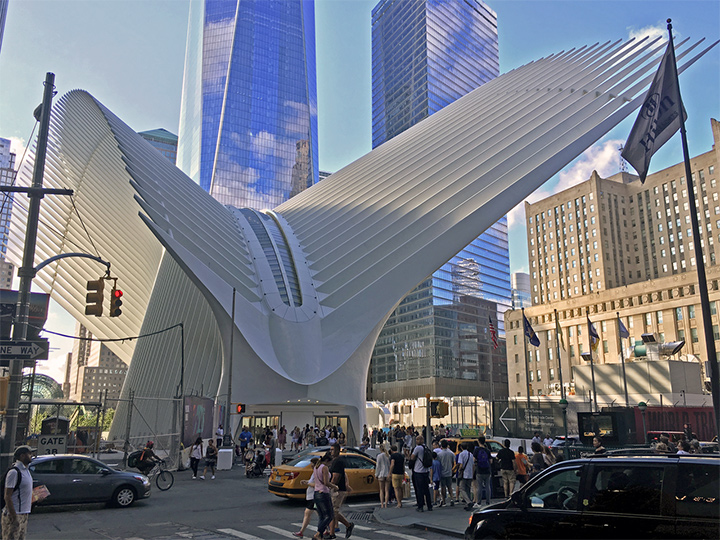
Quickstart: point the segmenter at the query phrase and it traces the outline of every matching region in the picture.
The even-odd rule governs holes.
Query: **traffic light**
[[[121,315],[122,311],[120,307],[123,303],[121,299],[123,295],[122,290],[113,287],[111,291],[110,300],[110,317],[116,317]]]
[[[447,402],[443,400],[430,400],[430,416],[434,418],[442,418],[448,415],[449,410]]]
[[[246,409],[246,405],[243,403],[238,403],[237,406],[237,414],[244,414]]]
[[[102,316],[103,310],[103,299],[104,281],[100,279],[101,280],[87,281],[86,289],[87,287],[85,314],[88,315],[93,315],[98,317]]]
[[[7,408],[8,402],[9,376],[0,377],[0,414],[4,414]]]

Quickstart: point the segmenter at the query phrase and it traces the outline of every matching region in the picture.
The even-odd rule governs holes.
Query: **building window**
[[[675,309],[676,313],[676,320],[679,321],[683,320],[683,315],[681,306]]]
[[[695,306],[693,305],[689,305],[688,307],[689,319],[695,319]]]
[[[716,341],[720,340],[720,331],[718,327],[718,325],[713,325],[713,330],[714,340]]]
[[[518,354],[515,354],[515,363],[517,364],[519,362],[519,358]]]
[[[678,329],[677,335],[679,340],[685,341],[685,333],[684,329]]]
[[[518,373],[516,373],[516,383],[519,383],[520,381],[520,374]]]
[[[608,352],[609,354],[608,342],[607,340],[603,340],[603,353],[607,354]]]
[[[554,368],[550,368],[549,371],[549,378],[550,380],[554,380],[555,378],[555,372]]]
[[[569,345],[569,355],[571,358],[575,357],[575,346],[573,345]]]
[[[691,339],[692,343],[696,343],[699,341],[697,328],[692,328],[690,329],[691,335]]]
[[[662,311],[657,311],[656,314],[658,324],[663,324],[663,315]]]

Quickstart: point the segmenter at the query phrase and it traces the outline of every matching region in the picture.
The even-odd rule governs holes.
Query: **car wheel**
[[[127,507],[131,505],[135,500],[136,496],[135,492],[133,488],[129,486],[121,486],[116,490],[114,494],[111,502],[116,506],[121,507]]]

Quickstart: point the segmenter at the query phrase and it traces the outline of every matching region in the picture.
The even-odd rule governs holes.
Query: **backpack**
[[[422,463],[423,467],[427,468],[431,468],[432,467],[433,459],[433,453],[427,446],[423,445],[422,444],[423,450]]]
[[[136,468],[144,452],[143,450],[137,450],[128,455],[127,462],[127,466],[130,467]]]
[[[475,451],[475,458],[478,469],[486,470],[490,469],[490,461],[488,453],[484,448],[477,447]]]
[[[19,488],[22,480],[22,476],[20,471],[17,466],[13,466],[8,469],[0,482],[0,493],[2,493],[2,496],[0,496],[0,509],[4,508],[6,504],[4,496],[5,490],[5,484],[7,475],[12,469],[16,470],[17,474],[17,479],[16,484],[13,491],[17,491]]]

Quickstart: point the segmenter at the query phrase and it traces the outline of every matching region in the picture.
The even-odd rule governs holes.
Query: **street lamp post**
[[[593,412],[597,412],[598,408],[596,390],[595,378],[593,357],[592,354],[592,349],[591,351],[582,353],[581,356],[584,360],[590,362],[591,370],[591,377],[592,387],[593,401],[594,407]]]
[[[564,399],[560,399],[558,403],[562,410],[563,416],[563,422],[565,438],[564,449],[564,456],[567,461],[569,458],[569,443],[567,423],[567,416],[568,400]]]
[[[638,403],[638,408],[641,412],[642,417],[643,433],[643,439],[644,443],[647,443],[647,436],[645,416],[645,412],[647,407],[646,403],[642,401]]]

